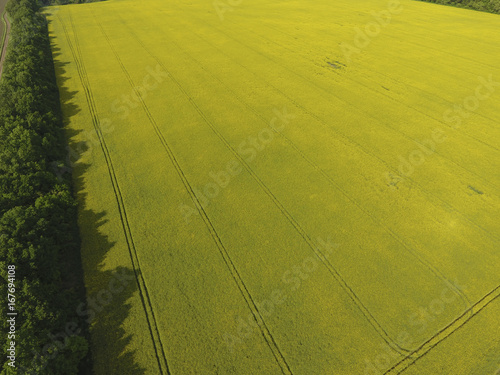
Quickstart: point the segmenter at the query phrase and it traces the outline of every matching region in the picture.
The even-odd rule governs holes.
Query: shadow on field
[[[87,194],[81,192],[83,188],[83,177],[88,165],[80,164],[74,168],[73,176],[79,204],[79,223],[82,240],[82,261],[85,271],[87,291],[87,302],[80,310],[91,326],[91,343],[93,364],[96,373],[141,375],[147,373],[136,363],[135,358],[138,353],[128,349],[133,336],[126,333],[122,327],[123,323],[130,313],[131,304],[127,303],[132,296],[137,296],[137,286],[133,271],[126,267],[118,267],[112,270],[103,270],[104,262],[107,254],[116,243],[109,241],[107,236],[100,232],[100,228],[108,222],[105,211],[97,212],[85,208]]]
[[[142,375],[147,372],[136,363],[135,357],[139,354],[128,348],[133,336],[126,333],[122,327],[131,310],[131,304],[127,303],[133,295],[137,299],[137,285],[132,268],[118,267],[113,270],[103,270],[107,254],[115,245],[100,229],[108,221],[105,211],[97,212],[87,208],[87,193],[85,193],[85,177],[90,165],[80,161],[78,155],[89,150],[89,143],[74,140],[82,131],[67,128],[71,118],[82,110],[75,99],[76,91],[71,91],[65,84],[71,78],[79,80],[79,77],[70,77],[66,72],[66,67],[70,62],[61,61],[61,53],[51,40],[54,63],[60,97],[66,140],[69,150],[69,158],[66,164],[66,171],[71,170],[73,182],[73,193],[77,199],[79,207],[78,223],[81,237],[81,262],[80,273],[83,267],[85,275],[86,299],[82,296],[81,302],[75,309],[89,327],[91,332],[90,353],[82,369],[82,373],[90,373],[90,367],[94,368],[94,373]],[[94,146],[92,152],[101,152],[100,147]],[[82,103],[83,110],[87,110],[86,103]],[[108,179],[102,183],[109,183]]]

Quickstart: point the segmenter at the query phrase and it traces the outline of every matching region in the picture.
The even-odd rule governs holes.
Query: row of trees
[[[102,1],[100,0],[40,0],[43,6],[54,5],[76,4],[92,2],[98,1]]]
[[[482,11],[500,14],[500,0],[420,0],[422,1],[426,1],[434,3],[442,4],[461,7]]]
[[[80,267],[79,242],[76,203],[72,193],[70,176],[64,178],[56,174],[53,165],[63,164],[65,147],[59,98],[49,40],[46,19],[40,14],[37,0],[10,0],[7,9],[12,20],[12,26],[8,51],[0,84],[0,277],[0,312],[2,328],[2,374],[38,374],[65,375],[78,374],[84,366],[82,359],[87,358],[88,346],[85,325],[76,314],[75,307],[84,295],[82,280],[74,275]],[[15,299],[15,334],[13,339],[7,340],[7,295],[13,291],[7,283],[9,265],[15,265],[14,293]],[[3,354],[9,352],[11,341],[15,342],[15,365]],[[71,335],[66,332],[71,327]]]

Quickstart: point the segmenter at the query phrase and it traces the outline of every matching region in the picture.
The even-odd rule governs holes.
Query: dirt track
[[[1,79],[3,68],[3,64],[5,59],[9,38],[10,30],[11,26],[6,14],[5,12],[4,17],[4,18],[6,25],[6,35],[5,42],[3,45],[2,51],[0,51],[0,77]]]

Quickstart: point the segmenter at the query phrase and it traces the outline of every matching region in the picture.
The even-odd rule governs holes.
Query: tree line
[[[421,1],[425,1],[434,3],[454,6],[481,11],[493,13],[500,14],[500,0],[419,0]]]
[[[80,269],[80,244],[77,223],[77,205],[73,195],[70,175],[59,176],[53,165],[63,165],[66,158],[60,103],[48,33],[47,22],[41,13],[38,0],[10,0],[7,7],[12,23],[9,45],[0,86],[0,277],[0,312],[2,328],[2,359],[1,374],[36,374],[67,375],[82,373],[88,366],[88,336],[85,324],[76,314],[75,307],[85,298]],[[15,368],[5,354],[9,351],[8,330],[12,331],[6,318],[8,310],[7,296],[12,290],[15,297],[15,331],[13,339],[15,343]],[[8,270],[15,266],[15,278],[9,286]]]

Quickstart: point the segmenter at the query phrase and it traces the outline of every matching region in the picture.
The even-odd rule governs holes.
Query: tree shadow
[[[64,166],[59,167],[59,174],[71,173],[73,195],[78,203],[78,223],[79,231],[76,235],[79,241],[80,253],[64,257],[62,264],[65,269],[62,285],[77,291],[79,302],[73,309],[79,317],[78,325],[83,329],[81,335],[89,339],[89,353],[80,366],[80,374],[94,374],[92,367],[99,361],[99,373],[105,366],[104,374],[119,374],[142,375],[146,372],[136,361],[137,352],[128,348],[133,337],[122,328],[125,321],[129,316],[132,306],[128,301],[133,297],[137,298],[138,287],[133,269],[120,266],[112,270],[103,268],[108,253],[115,245],[101,229],[109,220],[106,211],[97,212],[88,208],[85,181],[90,165],[82,162],[79,156],[92,146],[87,142],[78,140],[78,136],[84,130],[71,128],[71,119],[82,111],[76,99],[77,91],[72,91],[67,82],[72,78],[66,70],[68,65],[75,63],[67,61],[51,36],[51,44],[56,77],[59,91],[66,144],[68,151],[68,156]],[[100,152],[100,147],[94,147],[93,152]],[[108,365],[102,366],[104,355]],[[85,111],[87,103],[81,103]]]

